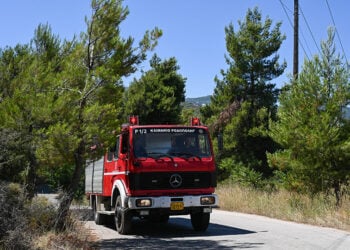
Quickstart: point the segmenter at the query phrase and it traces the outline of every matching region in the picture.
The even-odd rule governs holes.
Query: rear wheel
[[[199,231],[204,232],[208,228],[210,220],[210,213],[207,213],[200,212],[196,213],[192,213],[191,216],[191,221],[193,228],[195,231]]]
[[[103,214],[98,213],[97,208],[97,197],[94,197],[93,200],[93,206],[94,220],[97,225],[103,225],[105,222],[105,218]]]
[[[130,233],[131,229],[131,221],[132,217],[129,211],[123,209],[122,205],[122,201],[120,196],[118,196],[116,202],[114,220],[115,218],[115,225],[118,232],[118,233],[122,234],[126,234]]]

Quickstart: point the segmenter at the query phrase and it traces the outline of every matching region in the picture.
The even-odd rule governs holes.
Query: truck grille
[[[207,188],[216,186],[216,178],[215,173],[201,172],[166,172],[158,172],[154,173],[140,173],[136,174],[130,173],[129,176],[130,186],[131,190],[151,190],[174,189],[186,189]]]

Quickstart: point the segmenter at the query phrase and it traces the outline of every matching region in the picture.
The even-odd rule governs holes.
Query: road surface
[[[120,235],[112,228],[105,226],[98,226],[92,221],[86,221],[85,224],[99,240],[96,244],[98,249],[194,249],[287,249],[342,249],[346,250],[350,249],[350,232],[289,222],[258,216],[218,210],[214,210],[211,216],[211,223],[206,232],[200,233],[193,231],[189,216],[170,217],[169,224],[154,224],[144,221],[137,220],[133,221],[134,230],[132,235]]]

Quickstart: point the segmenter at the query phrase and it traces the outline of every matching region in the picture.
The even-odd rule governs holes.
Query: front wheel
[[[191,216],[191,223],[195,231],[199,231],[204,232],[208,228],[210,220],[210,213],[207,213],[199,212],[197,213],[192,213]]]
[[[123,209],[122,205],[122,201],[120,196],[118,196],[116,202],[114,220],[115,218],[115,225],[118,232],[118,233],[122,234],[126,234],[130,233],[131,229],[131,222],[132,216],[131,216],[129,211]]]

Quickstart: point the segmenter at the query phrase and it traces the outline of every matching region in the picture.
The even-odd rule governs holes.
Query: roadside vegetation
[[[283,190],[276,190],[270,191],[248,187],[226,182],[218,185],[216,192],[219,196],[220,202],[219,207],[223,210],[239,212],[260,215],[283,220],[291,221],[319,226],[335,228],[343,230],[350,231],[350,199],[349,194],[345,195],[342,203],[339,207],[335,205],[336,201],[335,197],[329,194],[321,193],[314,196]]]
[[[46,198],[41,196],[36,196],[29,201],[27,197],[26,189],[18,184],[12,183],[0,182],[0,245],[0,249],[75,249],[89,249],[93,242],[94,238],[87,229],[83,227],[82,221],[88,218],[89,213],[82,210],[70,214],[66,224],[66,230],[62,232],[55,231],[55,224],[57,223],[58,213],[57,207]]]

